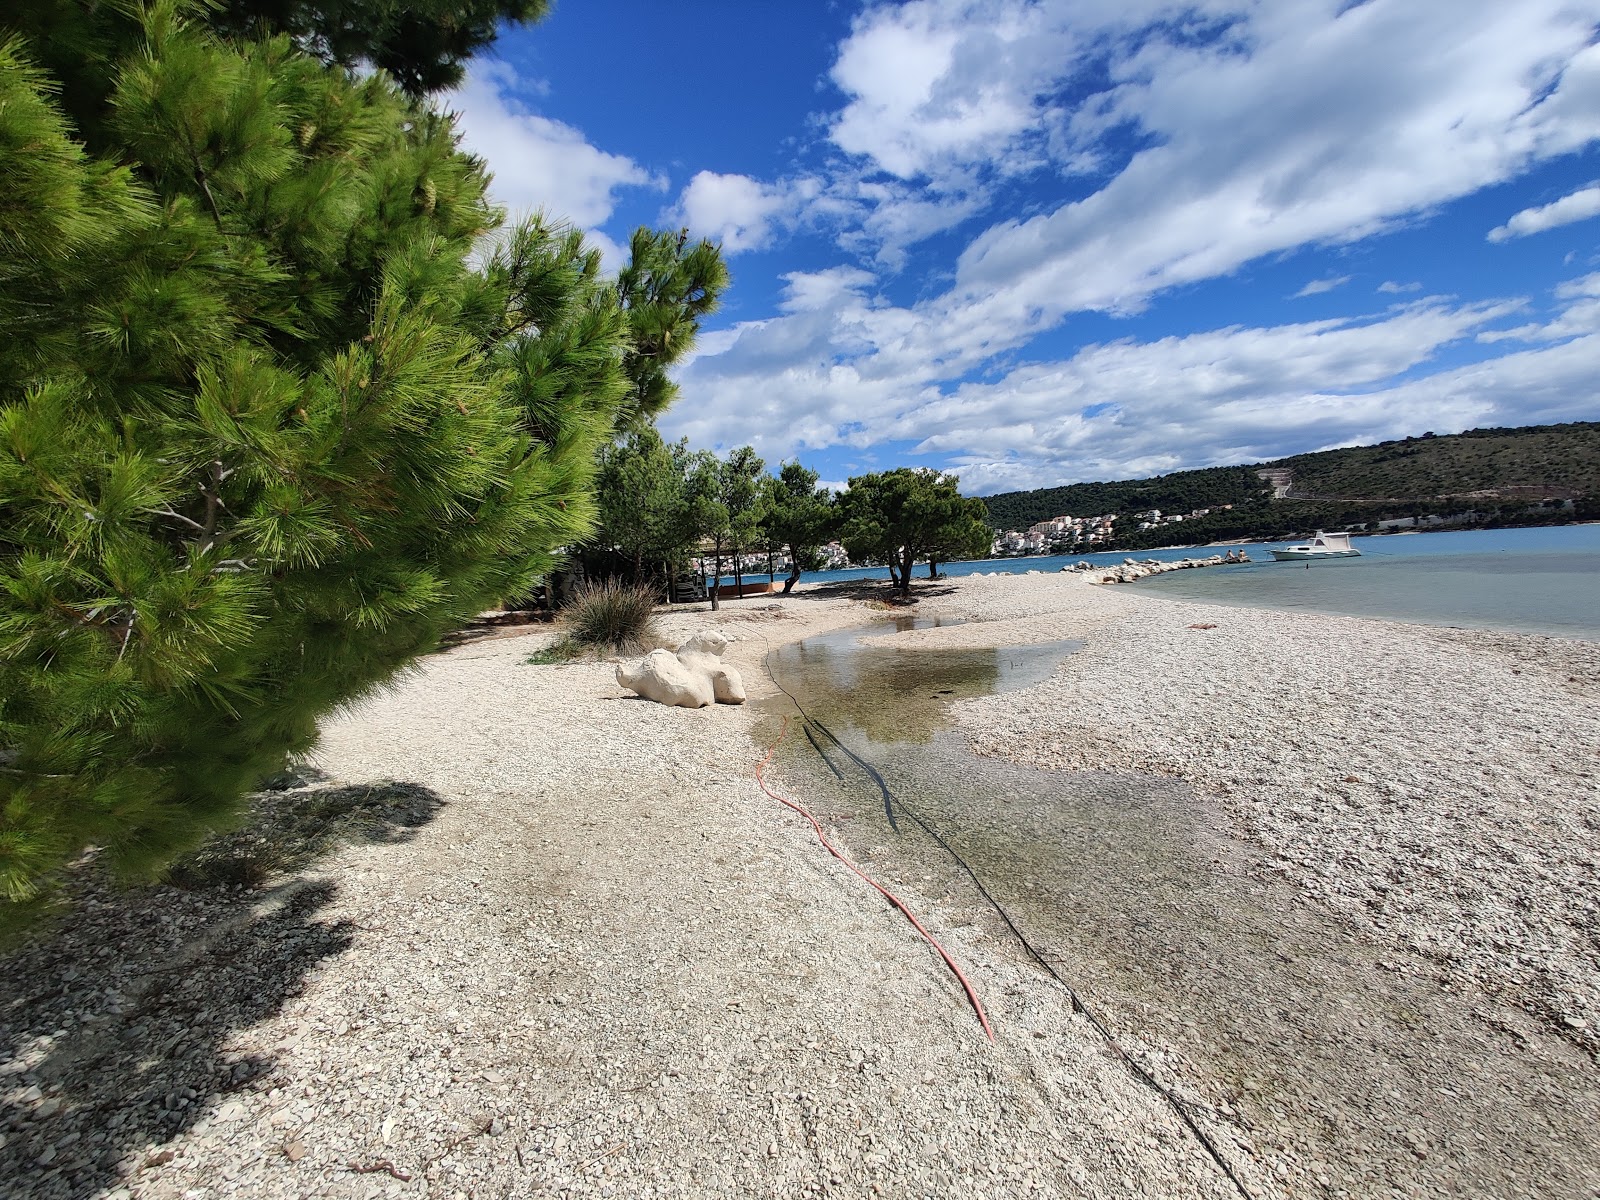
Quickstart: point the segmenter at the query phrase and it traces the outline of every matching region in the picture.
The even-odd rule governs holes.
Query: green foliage
[[[579,646],[596,648],[616,653],[633,653],[643,648],[654,636],[655,592],[648,588],[609,580],[583,587],[562,614],[571,640]]]
[[[1118,546],[1133,549],[1206,541],[1276,539],[1323,529],[1355,527],[1397,517],[1477,511],[1487,523],[1530,524],[1582,516],[1600,495],[1600,422],[1472,430],[1458,435],[1417,437],[1291,457],[1261,464],[1174,473],[1148,480],[1082,484],[988,497],[989,523],[999,529],[1022,529],[1055,516],[1127,515],[1151,508],[1180,513],[1232,504],[1233,511],[1215,511],[1200,519],[1138,532],[1125,520],[1118,524]],[[1286,469],[1293,475],[1289,497],[1276,500],[1257,472],[1265,468]],[[1546,498],[1575,499],[1577,513],[1540,513],[1530,508]]]
[[[647,425],[602,451],[597,482],[598,526],[585,551],[586,562],[596,558],[594,551],[608,552],[625,565],[632,582],[640,585],[659,571],[674,571],[691,553],[699,536],[693,525],[687,494],[690,454],[686,441],[672,447],[665,444],[653,426]]]
[[[987,507],[981,499],[960,497],[953,486],[947,491],[943,490],[929,503],[931,528],[924,550],[929,563],[929,577],[936,577],[938,563],[985,557],[992,546],[992,532],[987,522]]]
[[[1488,492],[1519,499],[1600,494],[1600,422],[1574,423],[1546,426],[1476,429],[1450,436],[1429,435],[1282,459],[1270,465],[1293,471],[1292,496],[1310,499],[1429,502],[1448,497],[1494,499],[1470,494]]]
[[[738,575],[737,556],[758,546],[760,537],[763,489],[761,481],[764,463],[749,446],[733,450],[725,461],[708,452],[701,452],[689,459],[686,490],[690,524],[697,539],[708,545],[715,562],[714,575],[720,580],[723,558],[733,554]],[[720,607],[715,584],[710,591],[713,610]]]
[[[1179,472],[1144,480],[1074,484],[1061,487],[998,494],[985,499],[989,523],[993,529],[1020,530],[1061,515],[1085,517],[1159,509],[1165,512],[1189,512],[1196,508],[1245,503],[1271,495],[1271,489],[1256,475],[1257,466],[1212,468]]]
[[[37,4],[60,35],[45,48],[25,39],[0,40],[0,446],[0,896],[17,906],[40,894],[64,862],[90,843],[121,873],[147,876],[236,812],[241,794],[314,741],[318,717],[381,684],[480,609],[529,590],[593,524],[595,454],[639,408],[638,383],[664,355],[633,343],[635,314],[653,303],[686,305],[671,350],[680,353],[717,289],[643,298],[621,293],[576,232],[542,217],[514,230],[475,272],[468,253],[500,217],[486,205],[482,164],[458,151],[452,121],[419,106],[382,75],[363,78],[297,53],[289,41],[223,42],[177,0],[147,6]],[[73,63],[72,84],[40,62]]]
[[[528,665],[551,665],[569,662],[583,653],[583,648],[569,637],[563,637],[555,642],[533,653],[523,661]]]
[[[957,477],[928,469],[902,468],[851,478],[848,490],[839,497],[842,541],[853,562],[883,562],[889,564],[896,589],[903,595],[909,595],[912,566],[918,560],[938,561],[982,552],[989,545],[989,533],[983,521],[983,501],[960,497]]]
[[[689,243],[686,229],[675,234],[639,228],[630,241],[630,261],[619,273],[617,287],[630,332],[630,352],[625,365],[630,384],[626,421],[635,429],[655,419],[675,399],[677,388],[666,372],[693,345],[701,318],[715,308],[730,279],[719,251],[707,242]]]
[[[760,511],[760,527],[768,546],[788,552],[792,565],[782,591],[788,595],[804,570],[819,570],[822,564],[820,549],[832,538],[836,523],[836,513],[828,489],[818,486],[818,474],[795,461],[781,463],[779,475],[762,478],[763,493]]]
[[[498,22],[529,23],[540,20],[551,6],[547,0],[379,0],[222,0],[212,20],[218,28],[237,37],[289,34],[300,49],[347,68],[369,63],[388,72],[409,94],[420,95],[455,86],[463,77],[463,61],[495,40]]]

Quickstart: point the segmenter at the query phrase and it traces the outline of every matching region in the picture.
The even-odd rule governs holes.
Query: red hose
[[[776,750],[788,734],[789,718],[785,714],[779,737],[767,751],[755,771],[757,782],[765,794],[804,817],[812,825],[820,842],[829,853],[878,892],[892,905],[902,913],[917,931],[939,955],[960,983],[988,1038],[992,1043],[995,1039],[984,1009],[973,987],[950,954],[924,927],[903,901],[859,868],[828,840],[818,820],[803,806],[773,791],[767,786],[763,773]]]

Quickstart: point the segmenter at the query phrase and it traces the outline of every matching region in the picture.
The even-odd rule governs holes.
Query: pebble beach
[[[50,938],[6,958],[0,992],[0,1177],[17,1197],[1010,1196],[1595,1195],[1600,1186],[1598,1051],[1600,1047],[1600,643],[1187,604],[1061,575],[961,578],[924,591],[918,610],[956,623],[892,635],[895,645],[932,650],[1082,640],[1043,684],[956,704],[949,715],[964,751],[1021,772],[1095,777],[1185,807],[1225,882],[1208,920],[1219,930],[1282,922],[1271,953],[1171,939],[1168,953],[1240,964],[1180,996],[1134,986],[1083,958],[1083,1012],[954,872],[859,832],[803,772],[776,762],[767,784],[812,806],[830,835],[901,896],[974,982],[996,1033],[988,1040],[959,984],[903,917],[823,851],[808,824],[761,789],[755,772],[784,728],[763,660],[770,647],[884,616],[869,596],[817,588],[661,616],[664,643],[719,628],[754,703],[694,710],[653,706],[617,687],[614,662],[530,663],[553,633],[487,638],[432,656],[392,687],[328,721],[316,758],[259,800],[261,822],[326,809],[363,817],[291,869],[245,883],[117,891],[83,870],[77,907]],[[1262,998],[1306,994],[1284,1017]],[[1281,1059],[1306,1043],[1299,1083]]]

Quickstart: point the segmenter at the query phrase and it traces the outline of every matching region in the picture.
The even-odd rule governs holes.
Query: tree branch
[[[154,514],[176,520],[197,531],[204,532],[204,526],[188,517],[169,508],[151,510]]]

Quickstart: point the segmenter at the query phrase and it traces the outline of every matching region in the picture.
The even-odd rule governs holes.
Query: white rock
[[[676,654],[664,649],[655,650],[634,665],[619,665],[616,675],[619,684],[648,699],[668,705],[700,708],[715,702],[743,704],[747,695],[738,671],[722,662],[720,657],[730,640],[719,631],[707,630],[696,634],[681,646]]]

